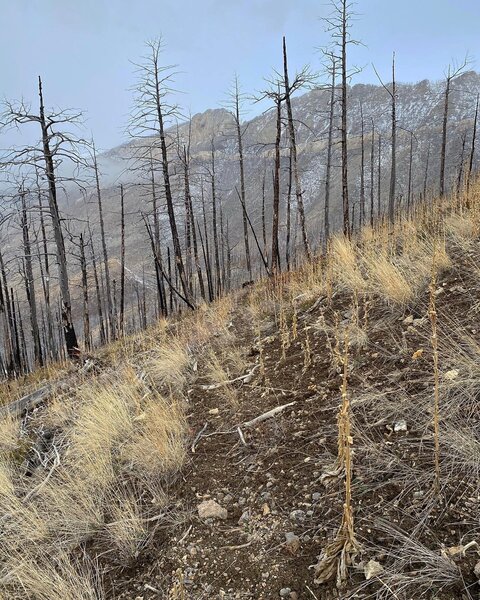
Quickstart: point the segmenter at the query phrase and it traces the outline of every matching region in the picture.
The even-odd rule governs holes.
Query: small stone
[[[238,522],[240,525],[248,522],[250,518],[250,509],[246,509],[242,514]]]
[[[449,381],[453,381],[458,377],[459,373],[458,369],[453,369],[448,371],[444,374],[444,378]]]
[[[480,561],[478,561],[475,566],[473,570],[475,576],[480,580]]]
[[[312,500],[315,502],[319,501],[321,498],[321,493],[317,492],[316,492],[312,494]]]
[[[290,596],[291,590],[290,588],[286,587],[287,588],[282,588],[279,593],[280,597],[285,598],[289,596]]]
[[[380,563],[372,559],[365,565],[364,569],[364,573],[366,580],[369,580],[385,571]]]
[[[213,408],[213,409],[208,410],[209,414],[214,415],[218,415],[219,413],[219,408]]]
[[[394,432],[398,433],[399,432],[408,432],[407,423],[405,419],[401,419],[394,423]]]
[[[285,535],[285,545],[288,550],[291,554],[295,554],[298,550],[300,546],[300,540],[299,536],[298,536],[292,532],[287,532]]]
[[[416,490],[413,494],[413,497],[416,499],[420,499],[424,497],[424,492],[421,490],[417,491]]]
[[[198,514],[201,519],[214,518],[225,520],[228,516],[228,511],[213,500],[207,500],[198,505]]]
[[[292,511],[289,516],[290,520],[295,521],[301,522],[305,521],[306,515],[305,511],[301,510],[302,509],[298,509]]]
[[[297,592],[293,591],[290,594],[290,599],[293,600],[298,600],[298,596]]]

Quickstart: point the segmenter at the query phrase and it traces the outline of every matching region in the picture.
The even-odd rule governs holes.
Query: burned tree
[[[174,66],[161,66],[160,57],[163,42],[159,39],[152,42],[147,43],[148,54],[141,64],[137,64],[138,81],[134,89],[134,107],[131,115],[129,131],[133,137],[140,138],[149,135],[155,137],[147,151],[147,157],[154,146],[160,145],[160,159],[163,177],[164,190],[173,248],[176,269],[187,305],[191,307],[195,306],[194,300],[188,286],[184,262],[177,225],[171,184],[170,163],[165,126],[166,122],[177,113],[177,106],[169,104],[168,99],[172,91],[171,85],[174,72]]]
[[[465,57],[464,61],[459,65],[449,65],[448,68],[445,79],[444,106],[443,110],[442,129],[442,136],[440,158],[439,192],[440,197],[444,196],[445,192],[445,172],[446,160],[447,134],[449,105],[452,88],[452,82],[460,75],[464,72],[470,61],[468,57]]]
[[[352,9],[353,3],[348,0],[332,0],[332,14],[324,20],[332,37],[335,49],[334,54],[340,65],[341,83],[341,123],[340,127],[341,139],[342,194],[343,216],[343,230],[345,236],[351,236],[348,180],[348,82],[354,74],[359,72],[357,68],[349,71],[347,61],[347,49],[350,44],[358,44],[359,42],[351,38],[350,32],[353,14]]]
[[[286,40],[283,36],[283,75],[284,99],[286,108],[291,160],[295,185],[295,192],[297,204],[297,208],[303,244],[305,253],[308,259],[311,260],[311,253],[306,226],[304,205],[298,165],[296,134],[291,101],[293,93],[309,84],[313,83],[313,77],[306,66],[300,73],[297,73],[293,81],[289,81]]]
[[[245,98],[240,89],[238,78],[239,77],[235,76],[232,90],[229,94],[228,108],[233,118],[238,151],[240,182],[240,191],[242,210],[243,231],[245,252],[245,257],[248,274],[250,281],[252,278],[252,270],[248,227],[245,177],[244,154],[244,147],[243,140],[246,129],[242,122],[242,105]]]
[[[392,64],[392,78],[391,89],[384,83],[374,67],[375,72],[382,86],[390,97],[391,101],[391,165],[389,191],[388,204],[388,217],[391,224],[393,224],[395,216],[396,177],[396,153],[397,131],[396,102],[395,60],[395,53],[393,53]]]
[[[79,350],[72,314],[70,287],[63,227],[58,205],[58,183],[63,179],[58,174],[58,166],[60,162],[67,161],[73,164],[76,168],[88,166],[80,151],[80,147],[86,143],[74,136],[69,130],[69,125],[79,124],[81,113],[70,111],[45,110],[42,83],[40,76],[38,82],[39,108],[37,113],[32,111],[31,107],[24,102],[5,102],[1,122],[4,128],[21,126],[37,122],[42,137],[38,144],[10,150],[2,159],[2,166],[7,167],[17,167],[24,172],[34,168],[39,170],[46,180],[48,188],[48,202],[54,235],[62,311],[62,326],[69,358],[78,356]]]

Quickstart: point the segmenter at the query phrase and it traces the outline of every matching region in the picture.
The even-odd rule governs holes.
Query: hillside
[[[420,598],[446,600],[477,598],[480,573],[478,537],[480,463],[478,415],[480,332],[478,253],[480,249],[480,188],[477,183],[468,194],[427,205],[419,203],[411,219],[399,219],[393,230],[381,224],[363,230],[351,241],[335,237],[328,253],[296,271],[259,282],[187,315],[160,321],[145,332],[104,347],[82,365],[55,365],[17,382],[1,384],[5,403],[51,382],[44,400],[18,419],[5,409],[0,424],[1,597],[11,600],[188,599],[245,599]],[[344,506],[351,501],[353,521],[346,530]]]

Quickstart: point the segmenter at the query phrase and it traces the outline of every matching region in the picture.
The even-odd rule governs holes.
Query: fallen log
[[[3,418],[7,416],[20,417],[26,412],[34,408],[46,400],[58,391],[67,387],[66,383],[60,382],[61,383],[48,384],[22,397],[7,405],[0,407],[0,418]]]

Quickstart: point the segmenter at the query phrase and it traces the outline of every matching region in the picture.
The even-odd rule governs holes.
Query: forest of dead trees
[[[0,121],[3,130],[28,126],[37,128],[38,144],[8,149],[1,158],[2,196],[0,263],[0,373],[4,378],[16,377],[54,361],[80,357],[83,353],[150,325],[154,320],[207,303],[261,276],[272,276],[283,270],[288,270],[326,250],[330,236],[335,233],[331,218],[333,207],[341,206],[343,235],[350,236],[359,228],[381,219],[393,223],[401,211],[410,211],[415,203],[427,201],[432,193],[443,195],[470,184],[474,169],[478,114],[478,95],[470,131],[463,133],[460,156],[448,155],[449,120],[453,101],[452,82],[468,69],[469,60],[447,68],[443,91],[441,138],[438,147],[429,148],[421,173],[414,173],[415,132],[398,120],[394,53],[389,84],[376,73],[390,104],[390,132],[382,135],[373,117],[360,108],[359,165],[353,172],[349,150],[349,91],[352,78],[360,71],[348,62],[349,46],[358,43],[351,35],[352,13],[348,0],[335,0],[326,23],[332,42],[323,52],[324,76],[318,76],[308,66],[293,74],[289,69],[286,38],[278,45],[281,68],[266,79],[265,89],[250,98],[243,94],[236,76],[227,103],[236,150],[237,180],[234,190],[239,229],[232,232],[232,213],[225,210],[219,191],[215,147],[213,138],[208,162],[199,172],[191,162],[190,134],[182,135],[171,125],[181,119],[178,107],[173,102],[173,67],[163,65],[161,39],[146,44],[146,56],[138,62],[127,135],[134,141],[132,161],[142,180],[128,189],[119,185],[119,230],[107,231],[102,180],[94,142],[72,134],[83,117],[78,111],[49,109],[40,76],[37,83],[37,98],[31,102],[5,101]],[[324,118],[326,138],[322,187],[323,230],[309,228],[298,148],[294,95],[319,86],[329,93],[329,108]],[[275,122],[275,137],[271,141],[260,194],[253,195],[246,166],[244,108],[247,102],[269,101]],[[126,243],[133,218],[141,229],[151,253],[142,270],[132,275],[127,268]],[[89,197],[89,218],[75,220],[63,218],[61,206],[66,193]],[[409,136],[409,159],[397,165],[397,143],[399,131]],[[126,194],[147,198],[148,210],[126,213]],[[398,171],[402,169],[407,180],[406,193],[398,194]],[[120,239],[120,251],[113,255],[107,239]],[[145,271],[154,272],[154,286],[147,284]],[[332,184],[335,172],[341,183],[337,190]],[[441,165],[438,174],[428,171],[437,162]],[[422,180],[420,188],[412,182]]]

